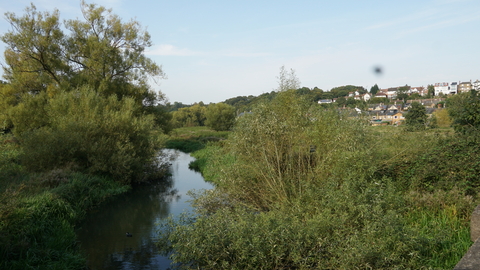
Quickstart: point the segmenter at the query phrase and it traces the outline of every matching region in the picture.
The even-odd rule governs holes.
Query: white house
[[[472,82],[472,85],[473,89],[477,90],[478,92],[480,89],[480,82],[478,79],[474,82]]]
[[[448,95],[449,94],[457,94],[458,92],[458,83],[456,82],[449,83],[445,82],[441,83],[435,83],[434,87],[436,96],[440,94]]]

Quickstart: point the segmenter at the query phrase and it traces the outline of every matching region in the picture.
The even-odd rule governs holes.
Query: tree
[[[402,100],[405,102],[408,97],[409,97],[408,92],[410,90],[410,86],[406,85],[405,86],[399,87],[397,91],[397,99]]]
[[[413,102],[406,115],[405,115],[407,130],[412,131],[421,130],[425,129],[426,125],[427,116],[425,107],[421,104],[417,102]]]
[[[295,90],[299,88],[300,86],[300,81],[297,77],[294,70],[290,68],[290,72],[286,70],[285,66],[281,66],[283,67],[280,67],[280,72],[278,77],[277,77],[279,85],[276,91],[280,92],[288,90]]]
[[[461,93],[448,98],[446,101],[446,107],[450,116],[453,120],[452,125],[457,132],[467,134],[475,133],[479,130],[480,126],[480,96],[477,90],[472,90],[468,93]]]
[[[160,137],[154,128],[154,115],[139,115],[135,113],[135,107],[139,106],[132,97],[119,100],[112,95],[106,99],[87,86],[74,91],[58,93],[55,98],[51,98],[44,92],[34,96],[30,95],[23,97],[24,102],[12,109],[12,119],[15,125],[16,136],[22,141],[21,145],[24,153],[20,159],[22,164],[28,169],[35,172],[42,172],[60,168],[69,167],[81,171],[94,174],[107,175],[120,182],[127,183],[142,181],[150,173],[159,168],[157,162],[158,152],[161,146]]]
[[[158,127],[162,126],[163,131],[168,131],[169,114],[159,105],[164,96],[151,91],[147,83],[150,77],[162,78],[164,74],[161,68],[144,55],[145,48],[151,45],[149,34],[135,21],[124,23],[108,9],[81,1],[84,20],[70,20],[61,24],[58,9],[53,12],[39,12],[33,4],[27,8],[25,16],[17,16],[13,13],[5,14],[13,29],[0,37],[6,44],[4,74],[7,84],[0,86],[0,105],[3,128],[12,128],[14,134],[22,141],[23,165],[33,171],[45,171],[56,168],[69,167],[95,174],[107,175],[125,183],[142,180],[148,172],[157,169],[158,151],[162,144]]]
[[[427,89],[428,93],[429,98],[430,97],[433,97],[435,94],[435,89],[433,85],[428,85]]]
[[[224,103],[218,103],[214,104],[211,104],[207,107],[205,115],[206,117],[205,125],[217,131],[224,131],[228,130],[232,128],[235,122],[235,107],[229,105]]]
[[[39,12],[33,4],[26,9],[26,14],[22,16],[17,16],[13,13],[6,13],[7,20],[12,26],[12,30],[1,36],[1,40],[6,43],[4,76],[11,86],[4,92],[10,99],[10,105],[17,105],[20,100],[11,96],[18,96],[22,93],[32,93],[47,92],[51,97],[60,90],[73,90],[80,86],[88,86],[105,96],[113,94],[119,98],[131,97],[140,105],[145,101],[152,102],[164,96],[158,96],[149,89],[147,82],[148,78],[164,78],[164,74],[161,68],[143,54],[145,49],[151,45],[149,33],[143,30],[138,22],[133,20],[125,23],[108,9],[91,4],[87,4],[82,0],[81,5],[84,20],[69,20],[61,23],[59,17],[59,11],[49,12]]]
[[[352,85],[347,85],[345,86],[335,87],[330,90],[330,91],[333,95],[333,97],[344,97],[348,96],[350,92],[354,92],[363,89],[363,87],[359,87]]]
[[[206,107],[200,104],[196,104],[189,107],[181,108],[173,113],[173,121],[175,126],[180,127],[204,126],[205,124],[206,116],[205,118]]]
[[[372,95],[376,95],[378,93],[379,89],[378,85],[376,83],[375,85],[371,87],[370,92]]]

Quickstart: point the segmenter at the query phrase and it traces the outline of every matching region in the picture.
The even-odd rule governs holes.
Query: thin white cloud
[[[200,53],[189,50],[190,49],[179,48],[169,44],[160,44],[162,45],[155,46],[151,49],[146,51],[146,55],[150,55],[169,56],[189,56],[196,55],[200,54]]]

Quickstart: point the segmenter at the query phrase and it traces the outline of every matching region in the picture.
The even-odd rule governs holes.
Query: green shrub
[[[23,103],[15,109],[13,116],[15,132],[22,141],[23,154],[21,158],[23,164],[31,171],[46,171],[67,166],[74,166],[89,173],[108,175],[121,182],[128,183],[133,180],[142,181],[149,164],[155,163],[157,154],[162,142],[161,135],[154,133],[154,115],[143,115],[133,99],[127,98],[120,100],[115,96],[105,98],[86,87],[73,92],[62,92],[50,99],[45,93],[25,98]],[[33,122],[29,122],[29,117],[34,114],[39,114],[29,104],[43,103],[43,116],[37,116],[40,120]]]
[[[341,181],[354,177],[362,178],[366,175],[370,158],[369,151],[369,142],[366,138],[365,122],[340,114],[336,111],[323,109],[318,107],[311,107],[309,102],[297,97],[294,91],[280,92],[275,99],[268,103],[261,104],[249,114],[241,117],[237,122],[234,130],[225,144],[226,154],[234,157],[234,162],[226,167],[217,168],[222,174],[217,183],[218,187],[231,196],[261,209],[267,209],[278,203],[282,204],[303,196],[306,191],[320,186],[328,179],[335,179]]]
[[[0,197],[0,269],[85,269],[85,259],[79,254],[76,243],[75,225],[86,213],[90,209],[114,196],[125,192],[130,188],[110,179],[65,171],[57,170],[56,171],[33,176],[26,184],[30,186],[44,186],[43,189],[30,189],[25,185],[21,185],[15,188],[11,187],[2,193]],[[40,192],[36,194],[31,191]]]
[[[205,113],[206,117],[205,125],[212,128],[213,130],[220,131],[226,131],[231,129],[234,125],[236,116],[235,107],[224,103],[217,103],[208,105]]]
[[[370,133],[361,120],[356,120],[337,112],[313,108],[287,91],[279,93],[270,103],[261,104],[249,114],[242,117],[227,140],[220,145],[210,145],[194,154],[198,161],[197,165],[207,179],[215,183],[215,189],[195,196],[194,205],[196,211],[194,215],[184,215],[178,220],[171,219],[164,224],[159,244],[181,268],[220,269],[452,269],[471,244],[468,234],[468,220],[475,203],[474,196],[465,196],[465,184],[476,179],[464,177],[475,173],[467,168],[474,166],[476,149],[469,141],[450,141],[447,135],[430,132],[407,132],[392,128]],[[437,172],[439,179],[424,178]],[[449,165],[450,157],[458,160]]]

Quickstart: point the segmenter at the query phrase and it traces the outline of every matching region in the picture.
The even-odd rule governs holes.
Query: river
[[[211,184],[205,182],[201,174],[189,169],[188,165],[194,158],[182,152],[173,150],[165,150],[178,156],[172,161],[171,171],[172,176],[161,183],[140,187],[133,190],[100,207],[86,217],[77,230],[77,235],[82,253],[86,254],[88,267],[94,269],[169,269],[171,261],[166,257],[159,255],[155,243],[158,228],[157,223],[171,215],[177,215],[191,208],[187,201],[191,199],[186,193],[193,189],[208,189],[212,188]],[[125,236],[128,231],[133,237]]]

